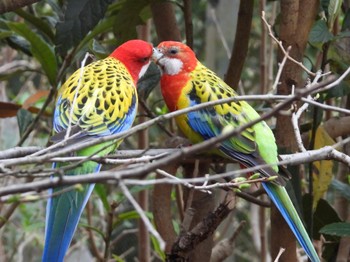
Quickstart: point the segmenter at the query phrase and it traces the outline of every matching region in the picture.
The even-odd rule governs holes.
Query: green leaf
[[[341,222],[339,223],[335,223],[329,224],[320,229],[320,233],[328,235],[332,235],[342,237],[349,237],[350,235],[350,223]]]
[[[103,33],[107,31],[111,28],[112,28],[114,23],[115,17],[111,16],[113,17],[108,17],[108,18],[103,20],[80,42],[77,48],[78,52],[79,51],[92,40],[98,35]]]
[[[149,9],[150,0],[140,0],[136,1],[132,0],[125,0],[119,4],[120,9],[117,14],[115,22],[114,31],[117,41],[117,45],[120,45],[128,40],[133,39],[137,37],[136,26],[139,25],[144,24],[147,19],[151,17],[151,13]]]
[[[341,220],[334,209],[333,208],[326,200],[322,199],[320,199],[313,215],[313,238],[316,239],[320,239],[320,237],[319,230],[328,224],[339,222],[341,222]],[[303,201],[304,215],[307,208],[312,205],[311,198],[310,194],[305,194],[303,197]],[[309,219],[310,221],[310,217],[305,217],[306,225],[310,224]],[[330,240],[332,239],[327,239]]]
[[[97,59],[102,59],[109,55],[108,54],[107,50],[97,41],[94,38],[93,41],[90,42],[90,49],[93,53]]]
[[[84,53],[88,51],[87,48],[87,44],[91,45],[91,42],[94,41],[94,38],[99,35],[107,31],[110,31],[113,26],[115,20],[115,16],[111,16],[105,19],[104,19],[88,34],[85,37],[79,44],[72,55],[74,58],[72,59],[73,63],[76,59],[82,59],[80,58],[84,56]],[[101,59],[107,56],[103,57],[101,53],[101,55],[97,55],[97,58]]]
[[[319,47],[323,44],[328,42],[333,39],[333,35],[329,30],[325,21],[323,20],[318,20],[313,26],[309,35],[309,40],[311,44]]]
[[[37,17],[27,12],[22,9],[16,9],[18,10],[14,11],[16,14],[20,16],[33,25],[41,32],[44,33],[53,43],[54,38],[54,34],[51,28],[44,20]]]
[[[345,14],[345,17],[344,17],[342,26],[341,31],[344,32],[348,30],[350,30],[350,9],[348,9]]]
[[[51,85],[55,86],[55,83],[57,71],[57,62],[55,54],[52,47],[26,25],[23,23],[8,22],[7,24],[13,31],[27,40],[30,44],[30,50],[33,56],[38,60],[47,76]]]
[[[330,61],[331,71],[336,73],[341,74],[347,69],[350,63],[350,32],[343,32],[339,34],[336,37],[335,41],[332,41],[329,47],[328,52],[328,60]],[[347,79],[350,79],[348,76]]]
[[[23,134],[27,128],[31,123],[33,121],[33,117],[31,113],[27,110],[21,108],[21,109],[18,110],[17,115],[17,120],[19,128],[20,133],[20,137],[22,137]]]
[[[341,220],[331,205],[324,199],[320,199],[318,203],[315,211],[312,217],[313,221],[313,235],[312,235],[314,239],[320,239],[320,229],[329,224],[341,222]],[[324,248],[322,253],[322,257],[327,261],[332,261],[329,259],[336,256],[340,239],[336,236],[324,235],[325,240]],[[312,205],[312,199],[310,194],[305,194],[303,198],[303,202],[304,214],[308,210],[310,210]],[[305,216],[306,225],[310,225],[310,216]]]
[[[104,16],[108,6],[113,0],[72,0],[68,2],[67,9],[65,13],[64,21],[60,22],[56,25],[56,41],[57,49],[60,54],[63,54],[67,52],[67,50],[76,45],[89,33]]]
[[[117,262],[125,262],[125,260],[119,256],[115,254],[111,254],[112,258]]]
[[[11,48],[18,50],[29,56],[32,56],[32,53],[30,49],[30,44],[27,40],[22,37],[16,35],[12,35],[6,39],[8,43]]]
[[[349,185],[342,182],[334,179],[335,180],[332,180],[330,187],[338,192],[341,196],[345,198],[349,201],[350,201],[350,187]]]
[[[103,204],[104,208],[108,211],[110,211],[110,207],[107,196],[108,196],[108,194],[105,186],[101,184],[96,184],[94,190],[96,192]]]
[[[153,245],[155,251],[162,260],[163,261],[165,261],[166,257],[165,253],[164,252],[160,247],[159,243],[156,238],[152,235],[151,236],[151,241]]]
[[[0,30],[0,40],[6,38],[7,38],[13,35],[14,34],[10,31],[2,30]]]
[[[113,227],[114,227],[118,225],[124,221],[128,221],[134,219],[139,219],[140,217],[139,213],[137,211],[133,210],[132,211],[128,211],[118,214],[118,220],[117,218],[115,222],[114,220]],[[153,219],[153,214],[150,212],[145,212],[146,216],[151,220]]]
[[[123,220],[138,219],[140,217],[138,213],[136,212],[138,211],[133,211],[135,210],[131,211],[124,212],[118,215],[118,220]]]
[[[343,97],[349,94],[350,94],[350,83],[347,81],[343,81],[333,88],[322,93],[322,94],[326,95],[323,97],[323,101],[324,100],[337,97]]]
[[[337,34],[336,38],[338,39],[339,38],[346,38],[350,37],[350,31],[346,31],[342,32],[339,32],[341,33]]]
[[[81,226],[87,229],[89,229],[97,233],[101,236],[102,240],[105,236],[104,237],[104,232],[97,228],[84,223],[79,223],[79,226]]]
[[[340,10],[341,12],[341,6],[343,1],[341,0],[330,0],[328,7],[328,22],[329,28],[333,28],[334,23],[335,19],[338,17]]]

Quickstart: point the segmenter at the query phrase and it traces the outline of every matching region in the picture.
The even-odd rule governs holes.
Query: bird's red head
[[[164,41],[159,44],[153,51],[152,60],[160,67],[162,72],[161,83],[161,91],[164,99],[170,111],[178,110],[178,103],[183,89],[186,85],[190,79],[190,74],[196,67],[198,62],[194,53],[188,46],[180,42],[170,41]]]
[[[197,64],[197,60],[195,55],[191,48],[184,44],[180,42],[172,41],[163,41],[154,49],[152,58],[161,68],[164,74],[171,75],[175,75],[183,73],[187,73],[193,71]]]
[[[124,43],[117,48],[112,52],[110,56],[118,60],[124,64],[132,76],[135,84],[141,76],[145,73],[149,65],[152,54],[152,45],[149,43],[142,40],[131,40]]]

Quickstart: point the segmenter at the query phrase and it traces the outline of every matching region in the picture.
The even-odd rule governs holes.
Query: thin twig
[[[212,19],[214,23],[218,33],[220,39],[226,52],[228,58],[232,57],[231,56],[231,51],[229,47],[226,39],[220,24],[217,18],[215,8],[209,5],[209,11]]]
[[[37,115],[31,123],[26,129],[16,146],[21,146],[36,126],[39,120],[44,113],[47,107],[53,99],[56,91],[56,87],[52,87],[50,90],[49,94],[44,104],[40,110]]]
[[[78,96],[84,74],[85,65],[88,58],[89,56],[90,58],[90,54],[87,52],[84,57],[84,58],[81,63],[80,72],[80,74],[74,96],[72,104],[70,105],[69,120],[65,136],[65,140],[69,138],[70,136],[71,129],[72,125],[72,121],[77,98]]]
[[[302,152],[306,152],[307,151],[303,144],[303,142],[302,140],[298,122],[300,118],[304,111],[306,111],[309,105],[308,103],[304,103],[297,111],[298,112],[293,112],[292,115],[291,119],[295,137],[296,138],[296,142],[300,151]],[[307,87],[311,86],[312,84],[316,84],[318,81],[322,76],[321,71],[318,71],[312,82],[307,85]],[[307,98],[309,100],[313,100],[313,99],[310,94]]]
[[[157,240],[161,249],[161,250],[165,250],[165,243],[161,236],[159,234],[154,228],[152,224],[149,220],[145,214],[145,213],[134,198],[133,197],[128,189],[122,181],[121,182],[120,180],[119,185],[124,195],[129,201],[133,206],[137,212],[140,216],[140,217],[143,221],[145,225],[149,231]]]
[[[23,183],[0,188],[0,196],[4,196],[12,194],[29,192],[30,191],[39,191],[60,186],[64,186],[77,184],[96,183],[109,183],[116,184],[122,180],[125,185],[144,185],[142,186],[153,185],[162,183],[175,184],[179,184],[177,180],[169,179],[146,180],[132,179],[129,178],[148,174],[152,171],[174,161],[193,154],[197,150],[192,150],[192,146],[191,149],[181,149],[168,156],[157,161],[133,168],[114,171],[101,171],[97,177],[95,173],[82,176],[72,176],[54,177],[50,179],[46,179],[41,181],[36,181],[28,183]],[[341,162],[350,167],[350,157],[336,150],[332,146],[327,146],[320,149],[284,156],[284,160],[278,163],[271,163],[274,165],[298,164],[315,161],[329,159],[327,160],[333,159]],[[203,178],[183,179],[186,182],[198,183],[206,180],[210,181],[217,180],[222,178],[245,174],[247,172],[254,172],[270,165],[261,165],[254,167],[220,174],[212,175],[204,180]],[[344,142],[350,142],[347,138]]]
[[[272,31],[272,29],[270,25],[267,21],[265,17],[265,13],[266,12],[262,11],[262,19],[267,27],[269,32],[270,37],[277,43],[281,50],[287,58],[289,60],[301,67],[302,69],[310,75],[315,77],[315,73],[314,73],[307,68],[300,62],[299,62],[290,56],[283,46],[282,42],[277,39],[274,35]]]
[[[291,49],[291,47],[289,46],[286,51],[287,55],[284,56],[283,60],[279,64],[279,68],[277,72],[275,80],[273,85],[272,88],[271,92],[274,93],[276,93],[277,87],[279,84],[280,78],[285,64],[289,55],[289,53]]]
[[[80,187],[79,184],[75,184],[77,185],[72,185],[50,194],[44,193],[35,193],[31,192],[23,194],[17,197],[17,196],[7,196],[0,198],[0,203],[6,203],[11,202],[20,203],[24,203],[37,202],[35,201],[46,199],[57,196],[70,191],[78,189]]]
[[[280,111],[281,109],[304,96],[306,96],[315,91],[327,85],[333,84],[333,79],[309,87],[301,89],[293,96],[280,103],[270,112],[264,114],[259,118],[236,129],[222,134],[216,137],[186,148],[182,148],[178,151],[159,160],[139,167],[117,171],[112,174],[102,172],[97,176],[92,174],[76,177],[56,177],[50,180],[37,181],[25,184],[12,185],[5,188],[0,189],[0,196],[9,194],[40,190],[63,185],[71,185],[75,183],[118,183],[121,178],[130,177],[137,175],[146,174],[169,163],[205,150],[211,148],[222,141],[240,133],[245,129],[257,123],[270,117]],[[184,113],[184,110],[173,112],[168,114],[146,122],[131,129],[131,132],[120,134],[125,136],[154,124],[157,121],[171,118]],[[83,147],[105,142],[107,138],[93,140],[83,144],[74,146],[76,150]],[[327,147],[319,151],[323,158],[329,158],[331,151],[335,149],[331,147]],[[4,165],[17,164],[20,162],[30,162],[31,158],[16,160],[1,163],[4,169]],[[331,156],[340,157],[336,159],[349,165],[350,161],[348,156],[334,154]],[[41,161],[52,158],[55,152],[50,155],[38,157]],[[312,158],[305,154],[301,161],[305,162]],[[194,110],[198,110],[198,106],[186,109],[186,113]],[[64,149],[58,154],[71,152],[72,148],[70,150]],[[312,153],[308,152],[314,158],[320,158]],[[218,177],[212,176],[208,179],[217,179]],[[118,136],[110,136],[109,139],[114,139]],[[218,103],[222,103],[222,101],[215,101]],[[227,172],[226,176],[231,176]],[[257,169],[262,168],[259,165]],[[255,169],[249,171],[257,171]],[[201,108],[205,105],[201,105]]]
[[[276,257],[274,261],[274,262],[278,262],[281,256],[285,251],[285,248],[280,248],[279,252]]]
[[[217,183],[208,185],[209,177],[210,176],[206,176],[201,178],[203,183],[201,186],[195,185],[185,181],[184,179],[174,176],[163,170],[157,169],[156,172],[157,173],[168,178],[173,179],[177,181],[182,185],[190,189],[193,189],[201,191],[205,193],[211,193],[210,189],[219,188],[238,188],[242,185],[249,184],[261,183],[262,182],[270,181],[271,179],[265,177],[261,178],[253,179],[249,180],[220,183]]]
[[[89,227],[86,228],[86,229],[88,233],[88,240],[90,248],[90,252],[92,253],[95,258],[96,256],[97,261],[100,262],[104,261],[103,256],[99,250],[96,244],[96,243],[92,228],[92,216],[93,214],[91,201],[88,201],[86,211],[87,209],[87,220]]]
[[[122,139],[148,127],[156,123],[176,117],[183,114],[202,109],[207,107],[230,102],[235,101],[235,98],[230,98],[204,103],[184,109],[175,111],[155,118],[133,127],[129,130],[123,131],[117,134],[97,138],[72,145],[43,156],[33,157],[27,157],[20,159],[0,161],[0,170],[8,166],[15,164],[25,164],[32,163],[33,159],[37,162],[42,162],[54,157],[62,155],[108,141],[118,139]],[[309,88],[300,89],[294,96],[290,96],[285,100],[276,105],[274,109],[258,118],[231,131],[227,132],[198,144],[192,146],[192,149],[200,151],[211,147],[221,141],[238,134],[247,128],[250,127],[259,122],[268,119],[284,108],[300,98],[308,95],[313,92],[315,92],[321,88],[326,87],[333,84],[334,80],[335,79],[331,78],[320,83],[313,85]],[[350,72],[350,67],[341,77]]]
[[[110,209],[107,214],[107,224],[105,240],[105,244],[104,259],[107,262],[110,255],[111,245],[112,234],[113,228],[114,212],[117,207],[118,207],[118,203],[116,202],[112,202],[110,206]]]

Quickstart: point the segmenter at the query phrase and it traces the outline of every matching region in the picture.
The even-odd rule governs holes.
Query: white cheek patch
[[[182,70],[183,66],[183,62],[180,60],[176,58],[171,58],[163,57],[165,58],[161,58],[158,63],[162,65],[165,74],[171,75],[175,75],[179,73]]]
[[[138,76],[139,78],[139,79],[144,75],[148,68],[150,64],[150,60],[148,63],[143,66],[142,67],[140,71]]]

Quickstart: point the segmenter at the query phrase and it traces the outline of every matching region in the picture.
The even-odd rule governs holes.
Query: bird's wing
[[[116,59],[110,57],[103,60],[97,61],[83,68],[76,71],[66,82],[61,88],[58,96],[54,116],[54,129],[56,134],[53,140],[59,140],[65,136],[69,125],[72,125],[70,136],[75,132],[80,132],[78,138],[83,139],[87,136],[103,136],[118,133],[131,127],[137,111],[137,98],[135,85],[131,76],[124,65]]]
[[[196,111],[188,113],[187,116],[188,125],[205,140],[218,136],[223,132],[231,130],[248,123],[253,120],[259,117],[256,111],[247,103],[243,101],[236,101],[209,107]],[[204,67],[200,67],[193,71],[188,90],[187,97],[190,107],[202,103],[236,96],[235,91],[231,88],[210,70]],[[258,146],[256,132],[256,128],[265,128],[270,132],[264,121],[244,130],[239,134],[228,139],[220,143],[219,150],[227,156],[249,167],[266,164],[267,163],[261,155]],[[277,175],[277,172],[271,166],[260,170],[262,174],[266,176]],[[284,183],[282,180],[278,182]]]
[[[246,103],[238,101],[219,105],[207,107],[200,110],[188,113],[188,122],[191,127],[205,139],[209,139],[219,135],[229,128],[236,128],[247,123],[252,120],[243,110]],[[188,84],[192,87],[187,94],[187,97],[191,106],[211,101],[219,100],[225,98],[237,96],[233,89],[226,85],[222,80],[209,70],[203,67],[194,71],[192,74],[195,75]],[[225,141],[222,146],[230,148],[235,151],[246,154],[253,154],[256,150],[255,133],[253,128],[248,128],[240,134]]]

